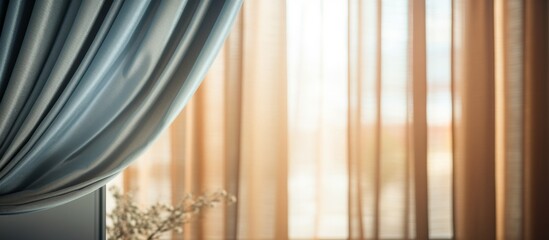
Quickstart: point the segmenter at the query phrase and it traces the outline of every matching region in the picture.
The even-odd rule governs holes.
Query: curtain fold
[[[547,146],[549,146],[549,96],[549,70],[547,66],[549,59],[549,5],[548,1],[529,0],[524,2],[523,23],[524,28],[523,61],[523,95],[524,107],[523,112],[524,130],[523,175],[523,212],[523,230],[525,239],[538,239],[549,238],[549,232],[546,226],[546,217],[549,213],[549,208],[546,204],[549,200],[549,179],[546,175],[549,171],[549,166]]]
[[[495,186],[495,90],[494,43],[494,6],[493,1],[454,1],[454,36],[453,48],[454,60],[453,80],[455,93],[454,108],[454,131],[455,135],[454,160],[454,198],[455,230],[457,239],[469,239],[473,238],[490,239],[496,239],[496,218],[495,209],[496,203]]]
[[[246,1],[234,29],[199,92],[158,144],[124,174],[124,184],[128,191],[138,187],[139,198],[145,202],[167,199],[176,202],[184,192],[201,192],[223,187],[238,197],[238,204],[206,212],[201,219],[186,226],[184,236],[173,234],[174,239],[207,239],[211,238],[250,239],[545,239],[548,233],[544,227],[548,197],[548,153],[544,147],[548,145],[549,77],[547,71],[549,18],[547,2],[539,0],[425,0],[418,1],[396,0],[361,1],[313,0],[277,1]],[[152,197],[142,186],[159,184]],[[161,167],[151,167],[153,158],[162,163]]]
[[[0,62],[1,85],[0,120],[0,213],[5,214],[33,211],[61,204],[97,189],[128,165],[142,149],[172,121],[194,92],[221,45],[240,5],[240,1],[11,1],[3,4]]]
[[[413,107],[408,114],[411,114],[410,132],[409,157],[408,163],[413,170],[414,199],[415,233],[416,239],[429,239],[429,223],[428,219],[429,215],[428,174],[428,147],[427,143],[428,139],[427,104],[427,88],[428,84],[427,80],[426,15],[426,5],[425,0],[419,0],[413,2],[410,7],[410,30],[411,34],[410,61],[410,72],[411,78],[409,82],[412,86],[408,88],[412,95],[410,100]],[[406,233],[404,238],[411,238]]]
[[[522,17],[524,8],[523,1],[495,1],[495,36],[496,96],[496,181],[497,239],[523,239],[523,211],[522,207],[523,201],[522,194],[516,194],[522,192],[524,165],[522,161],[522,155],[524,147],[523,121],[524,97],[523,74],[523,56],[524,34]]]

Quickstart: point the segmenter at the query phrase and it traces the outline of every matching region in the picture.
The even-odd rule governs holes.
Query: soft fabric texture
[[[62,204],[96,190],[127,166],[177,115],[197,88],[225,38],[240,7],[242,0],[134,1],[77,1],[48,0],[44,1],[3,1],[0,6],[0,214],[11,214],[38,210]]]
[[[133,192],[140,204],[151,204],[157,201],[176,203],[187,193],[200,193],[222,188],[237,196],[238,203],[202,213],[200,219],[184,226],[184,239],[469,239],[549,239],[547,219],[549,215],[549,133],[549,1],[543,0],[371,0],[250,0],[244,2],[240,15],[221,53],[191,101],[158,142],[125,171],[119,182],[127,191]]]

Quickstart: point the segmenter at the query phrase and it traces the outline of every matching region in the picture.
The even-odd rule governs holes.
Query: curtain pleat
[[[382,116],[381,112],[382,100],[382,50],[383,45],[382,38],[382,18],[382,1],[378,0],[376,4],[376,38],[375,67],[376,65],[375,74],[375,101],[376,107],[375,118],[374,141],[374,175],[374,202],[373,239],[380,239],[380,212],[381,176],[381,153],[382,149],[381,138]]]
[[[288,239],[288,227],[287,223],[288,211],[287,183],[288,179],[287,110],[287,84],[284,80],[287,73],[286,68],[286,40],[285,31],[286,27],[285,14],[286,4],[281,1],[256,1],[244,7],[243,12],[244,25],[243,36],[244,52],[242,57],[244,66],[248,71],[243,72],[242,81],[242,122],[243,126],[241,134],[240,185],[242,189],[239,193],[240,204],[239,215],[247,223],[238,225],[238,230],[252,239],[270,238],[279,239]],[[271,46],[263,49],[259,46]]]
[[[414,1],[411,5],[410,29],[411,35],[411,56],[410,63],[411,67],[412,101],[413,108],[412,112],[411,141],[410,149],[413,154],[411,165],[413,169],[413,175],[415,211],[415,239],[429,239],[428,210],[428,180],[427,155],[428,151],[427,138],[427,80],[426,43],[425,0]],[[409,239],[409,236],[404,237]]]
[[[454,73],[453,80],[455,84],[454,107],[457,111],[454,117],[455,124],[454,173],[455,188],[454,194],[455,234],[456,239],[494,239],[496,231],[495,201],[495,120],[494,57],[494,30],[493,1],[474,1],[464,0],[455,2],[454,9],[454,40],[453,44],[454,58]]]
[[[16,213],[36,210],[61,204],[97,189],[128,165],[142,149],[172,121],[194,92],[219,48],[240,5],[239,1],[47,1],[12,1],[2,4],[2,26],[0,58],[1,89],[0,118],[0,213]]]
[[[523,203],[522,192],[524,163],[523,165],[524,142],[523,126],[524,122],[523,115],[524,103],[523,68],[524,44],[523,15],[523,1],[495,1],[495,21],[496,73],[496,169],[497,231],[497,239],[521,239],[523,235]]]
[[[524,222],[524,239],[540,239],[549,238],[549,234],[546,217],[549,213],[549,187],[549,179],[546,175],[549,171],[549,154],[547,150],[549,143],[549,96],[549,70],[547,66],[549,59],[549,3],[545,1],[528,0],[524,2],[523,22],[524,30],[524,66],[524,91],[523,96],[524,106],[523,110],[524,118],[524,152],[523,156],[524,176],[523,196]]]
[[[241,134],[243,126],[242,119],[242,99],[243,84],[241,80],[244,72],[244,66],[241,60],[245,48],[243,35],[244,25],[244,20],[241,14],[235,21],[235,25],[231,35],[229,35],[225,45],[225,86],[225,118],[225,157],[226,165],[225,189],[236,196],[240,196],[240,183],[235,179],[240,179],[240,162],[242,151],[240,147],[242,139]],[[239,215],[238,215],[240,204],[238,204],[233,207],[226,209],[224,222],[226,229],[225,238],[230,239],[235,239],[238,237]]]
[[[362,129],[361,124],[362,106],[361,95],[362,83],[360,80],[362,71],[360,59],[359,55],[362,51],[364,42],[362,38],[361,29],[362,15],[360,12],[363,3],[360,1],[349,1],[348,28],[348,100],[349,104],[348,119],[348,160],[348,177],[349,187],[348,206],[349,210],[348,219],[348,232],[350,239],[355,238],[359,239],[364,238],[365,234],[364,227],[364,219],[360,216],[364,213],[363,204],[364,203],[362,190],[364,183],[361,172],[363,163],[362,158],[362,146],[361,135]]]

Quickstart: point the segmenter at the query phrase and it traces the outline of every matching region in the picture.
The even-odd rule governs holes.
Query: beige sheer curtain
[[[512,239],[548,239],[549,191],[549,5],[545,0],[296,0],[289,1],[248,0],[244,4],[239,18],[222,51],[196,95],[167,132],[116,181],[127,191],[135,189],[140,203],[147,204],[157,201],[175,202],[188,192],[199,193],[223,188],[237,196],[238,204],[209,210],[196,221],[186,226],[183,235],[169,234],[164,237],[175,239]]]

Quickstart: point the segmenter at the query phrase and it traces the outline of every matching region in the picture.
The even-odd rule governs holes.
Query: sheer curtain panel
[[[157,144],[135,165],[125,172],[122,181],[126,190],[137,190],[139,198],[144,203],[166,200],[176,202],[184,192],[198,193],[223,188],[236,195],[239,201],[234,205],[206,212],[203,218],[185,227],[185,236],[173,235],[174,239],[461,239],[549,239],[546,219],[549,214],[549,81],[549,23],[549,1],[543,0],[248,0],[222,51],[195,97]]]

